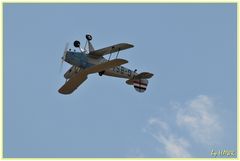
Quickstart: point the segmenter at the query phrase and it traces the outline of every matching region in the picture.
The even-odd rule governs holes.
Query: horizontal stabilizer
[[[147,72],[143,72],[139,74],[134,77],[134,79],[148,79],[152,77],[154,75],[151,73]]]
[[[147,72],[143,72],[139,74],[138,74],[131,79],[130,79],[125,82],[129,85],[133,85],[136,91],[141,92],[141,93],[145,91],[146,91],[147,86],[148,84],[148,80],[146,80],[150,78],[154,75],[151,73]]]
[[[134,81],[135,80],[144,79],[148,79],[152,77],[154,75],[151,73],[147,72],[143,72],[137,75],[132,79],[127,80],[126,83],[129,85],[133,85]]]

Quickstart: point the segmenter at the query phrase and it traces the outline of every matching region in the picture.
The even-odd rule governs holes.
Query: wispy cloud
[[[183,104],[179,103],[170,104],[170,109],[174,109],[172,115],[172,120],[167,119],[164,121],[158,117],[153,117],[149,118],[148,122],[147,127],[145,131],[155,138],[164,150],[167,157],[178,157],[176,158],[185,157],[192,157],[191,150],[191,146],[196,143],[198,144],[207,145],[214,144],[219,141],[216,137],[216,133],[221,133],[222,129],[221,125],[218,119],[217,108],[215,104],[213,99],[208,96],[204,95],[199,95],[191,100],[187,101]],[[186,133],[190,135],[193,139],[190,139]],[[179,133],[178,131],[184,131],[183,133]]]
[[[183,127],[185,127],[189,132],[195,141],[204,144],[216,144],[218,140],[218,138],[216,138],[216,134],[221,134],[222,128],[220,122],[219,123],[217,112],[216,114],[217,109],[213,100],[209,97],[204,95],[201,95],[188,102],[183,106],[178,108],[177,115],[177,122],[178,126]]]
[[[165,154],[169,157],[191,157],[190,153],[188,151],[189,145],[188,141],[183,138],[177,136],[172,133],[170,128],[168,124],[165,122],[157,118],[150,118],[148,122],[149,124],[149,132],[159,143],[163,145]]]

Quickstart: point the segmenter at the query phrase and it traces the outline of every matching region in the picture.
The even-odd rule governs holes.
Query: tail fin
[[[145,91],[146,91],[147,86],[148,84],[148,80],[146,79],[136,79],[133,81],[133,85],[135,89],[135,90],[141,93]]]
[[[153,74],[148,72],[144,72],[142,73],[141,73],[137,75],[132,79],[127,80],[126,83],[129,85],[133,85],[136,91],[141,92],[141,93],[145,91],[146,91],[147,86],[148,84],[148,80],[146,80],[150,78],[154,75]]]

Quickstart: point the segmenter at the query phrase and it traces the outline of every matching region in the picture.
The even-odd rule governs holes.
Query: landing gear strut
[[[103,75],[105,71],[101,71],[100,73],[99,71],[99,76],[102,76]]]

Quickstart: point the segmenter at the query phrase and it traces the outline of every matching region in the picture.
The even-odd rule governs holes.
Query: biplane
[[[78,88],[83,82],[87,80],[89,74],[98,73],[100,76],[105,75],[115,77],[123,78],[127,79],[125,84],[133,85],[137,92],[143,92],[146,90],[148,83],[148,79],[154,75],[148,72],[143,72],[138,74],[136,68],[134,71],[122,66],[124,64],[128,63],[128,61],[124,59],[118,58],[119,53],[120,51],[134,47],[132,44],[125,43],[121,43],[107,47],[101,49],[95,50],[91,42],[92,38],[91,34],[86,34],[86,41],[84,49],[80,47],[80,42],[77,40],[73,42],[74,47],[79,48],[79,53],[75,50],[68,49],[68,42],[66,45],[63,53],[61,67],[64,61],[68,63],[73,66],[64,74],[66,81],[64,85],[57,91],[62,94],[70,94]],[[115,59],[111,59],[112,53],[116,53],[117,52]],[[104,58],[104,55],[106,55],[109,54],[109,59]]]

